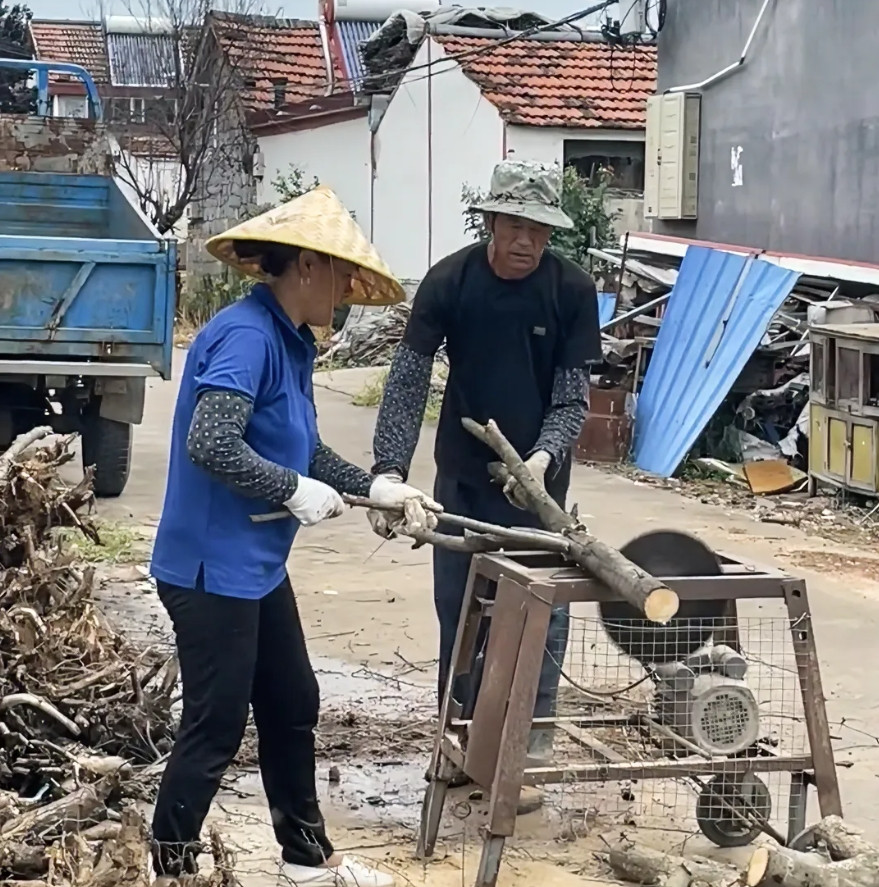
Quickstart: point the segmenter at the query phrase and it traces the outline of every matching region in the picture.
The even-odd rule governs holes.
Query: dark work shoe
[[[456,771],[449,781],[449,788],[457,788],[472,784],[472,780],[462,771]],[[432,774],[430,768],[425,771],[424,778],[426,782],[432,782]]]

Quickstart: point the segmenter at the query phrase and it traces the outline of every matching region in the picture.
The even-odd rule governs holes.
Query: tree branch
[[[465,417],[462,422],[466,430],[493,450],[502,459],[504,466],[521,485],[523,497],[531,510],[547,529],[566,538],[570,542],[569,558],[642,613],[649,621],[666,625],[678,611],[679,599],[675,592],[631,562],[619,552],[591,535],[586,528],[560,507],[532,475],[522,459],[494,422],[490,420],[485,426]]]

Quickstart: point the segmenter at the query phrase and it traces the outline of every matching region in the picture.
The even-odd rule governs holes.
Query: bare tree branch
[[[257,0],[238,0],[226,14],[213,11],[209,0],[129,0],[128,12],[139,24],[144,35],[138,44],[138,61],[132,65],[141,81],[125,84],[138,92],[138,99],[110,97],[107,106],[109,128],[117,142],[116,160],[117,174],[133,193],[143,212],[152,220],[161,233],[173,232],[196,200],[222,193],[231,169],[241,172],[242,158],[252,156],[255,146],[246,124],[247,72],[258,66],[260,47],[252,38],[254,17],[258,12]]]

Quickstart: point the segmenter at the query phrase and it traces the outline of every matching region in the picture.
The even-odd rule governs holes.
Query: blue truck
[[[48,424],[61,433],[80,432],[84,467],[93,466],[95,494],[106,497],[120,496],[128,480],[131,463],[133,426],[142,422],[147,378],[171,378],[177,271],[176,242],[160,235],[113,173],[114,144],[101,122],[101,105],[94,82],[86,70],[76,65],[0,59],[0,69],[27,69],[37,88],[37,115],[0,115],[0,447],[35,426]],[[88,119],[51,118],[48,87],[52,73],[78,78],[84,85],[90,112]]]

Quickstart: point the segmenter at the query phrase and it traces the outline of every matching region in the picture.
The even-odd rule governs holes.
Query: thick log
[[[814,827],[813,833],[817,839],[825,845],[833,861],[847,860],[860,855],[874,855],[879,854],[879,848],[865,839],[860,831],[846,822],[840,816],[827,816]]]
[[[839,816],[829,816],[809,830],[816,843],[824,845],[831,858],[830,862],[819,853],[797,851],[781,847],[763,846],[754,851],[745,876],[746,887],[876,887],[879,883],[879,849],[863,837],[860,831],[846,823]]]
[[[644,887],[719,887],[737,882],[739,873],[733,866],[701,858],[688,859],[642,846],[623,845],[611,850],[608,861],[615,875],[624,881]]]
[[[23,837],[27,835],[43,835],[50,832],[76,832],[95,824],[103,819],[105,814],[105,802],[116,783],[112,778],[106,778],[90,785],[84,785],[64,797],[44,806],[23,813],[5,823],[0,831],[0,840],[7,840],[13,837]]]
[[[621,598],[644,614],[647,620],[660,624],[667,624],[678,611],[679,601],[676,593],[627,559],[618,551],[595,537],[571,515],[566,512],[551,498],[542,485],[533,476],[521,458],[493,421],[484,426],[465,418],[462,423],[468,431],[492,449],[501,459],[504,467],[521,485],[523,497],[547,530],[564,536],[571,545],[566,556],[603,583]],[[502,479],[504,475],[496,471],[497,478]]]
[[[746,887],[876,887],[879,883],[879,853],[862,854],[841,862],[827,862],[819,854],[798,852],[779,847],[764,846],[757,849],[751,858],[745,878]]]

